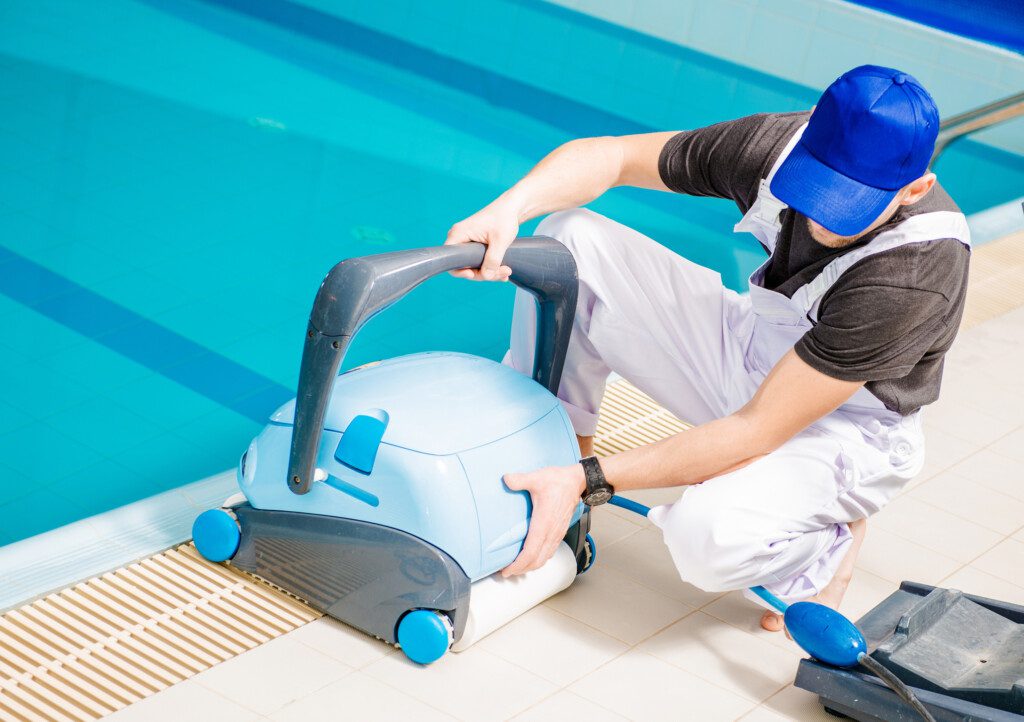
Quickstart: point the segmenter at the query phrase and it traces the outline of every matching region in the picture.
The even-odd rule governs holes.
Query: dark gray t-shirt
[[[931,241],[909,244],[864,258],[845,271],[821,300],[817,322],[794,347],[800,358],[817,370],[839,380],[866,381],[866,388],[891,410],[906,415],[938,399],[944,356],[956,335],[964,307],[970,251],[958,240],[938,238]],[[671,190],[681,193],[732,199],[744,214],[756,198],[760,180],[765,178],[795,130],[810,117],[808,112],[756,115],[677,134],[665,146],[658,161],[661,178]],[[790,208],[782,213],[780,235],[763,285],[788,296],[817,276],[830,261],[869,242],[877,234],[914,215],[927,212],[960,210],[938,183],[926,197],[911,206],[900,206],[893,218],[852,245],[837,249],[824,246],[811,238],[806,217]]]

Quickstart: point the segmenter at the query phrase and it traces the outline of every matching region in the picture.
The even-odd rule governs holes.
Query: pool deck
[[[247,720],[389,719],[552,720],[584,716],[590,719],[829,720],[813,696],[791,685],[802,652],[783,635],[758,629],[759,610],[736,593],[706,594],[680,581],[657,532],[645,521],[616,508],[597,509],[593,528],[599,551],[598,565],[566,590],[465,651],[423,669],[412,664],[397,650],[323,617],[124,709],[109,718],[120,722],[178,720],[183,712],[224,722]],[[982,246],[975,255],[971,294],[961,336],[948,358],[942,400],[926,411],[928,459],[925,469],[894,502],[870,521],[867,540],[841,611],[856,619],[907,579],[955,588],[1024,605],[1024,388],[1020,362],[1024,346],[1024,232]],[[649,504],[673,499],[678,491],[660,490],[629,494]]]

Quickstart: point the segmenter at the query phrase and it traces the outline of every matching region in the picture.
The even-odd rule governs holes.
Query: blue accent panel
[[[379,498],[373,494],[359,487],[345,481],[333,475],[328,475],[325,481],[326,484],[363,502],[373,507],[379,506]]]
[[[785,613],[788,607],[788,605],[776,596],[774,595],[762,586],[750,587],[750,591],[762,599],[781,613]]]
[[[447,650],[451,642],[448,628],[437,612],[421,609],[410,611],[403,617],[398,626],[397,638],[402,650],[410,660],[424,665],[429,664],[441,658]]]
[[[8,249],[0,247],[0,292],[75,331],[258,423],[265,421],[270,412],[292,395],[287,388],[160,325]],[[40,344],[46,344],[46,339],[40,339]]]
[[[226,511],[219,509],[212,509],[204,512],[197,517],[193,523],[192,534],[196,548],[205,559],[214,562],[222,562],[231,559],[239,547],[240,533],[237,522]]]
[[[930,0],[926,3],[919,0],[852,0],[858,4],[879,10],[959,35],[998,45],[1019,52],[1024,52],[1024,5],[1018,0]]]
[[[372,472],[377,451],[388,423],[388,416],[385,412],[378,410],[375,415],[367,414],[361,414],[357,416],[349,423],[344,432],[335,452],[335,458],[347,466],[367,474]]]
[[[820,661],[840,667],[851,667],[858,664],[860,655],[867,652],[866,640],[858,628],[848,619],[837,611],[818,603],[810,602],[798,602],[789,606],[784,615],[785,625],[795,641],[809,654]]]
[[[613,496],[608,503],[619,507],[645,517],[649,515],[650,507],[620,496]]]

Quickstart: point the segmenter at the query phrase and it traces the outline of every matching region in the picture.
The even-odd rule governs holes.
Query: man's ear
[[[909,205],[915,203],[925,197],[935,184],[936,180],[936,174],[929,172],[904,187],[906,192],[903,198],[900,202],[900,205]]]

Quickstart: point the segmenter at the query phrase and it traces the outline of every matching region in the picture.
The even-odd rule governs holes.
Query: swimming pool
[[[648,131],[627,114],[604,111],[601,98],[633,94],[641,102],[661,73],[670,73],[681,101],[664,111],[672,127],[693,127],[750,113],[810,107],[817,91],[540,2],[434,3],[435,25],[404,34],[383,32],[364,13],[409,12],[409,5],[351,4],[365,15],[344,17],[288,2],[98,0],[91,3],[17,0],[0,8],[0,339],[0,545],[229,468],[272,410],[293,393],[307,311],[320,280],[333,263],[347,256],[439,243],[450,224],[475,210],[523,174],[546,151],[573,136]],[[346,365],[418,350],[452,348],[497,358],[504,350],[512,288],[461,282],[445,277],[431,282],[370,323],[353,346]],[[761,256],[754,242],[729,232],[738,215],[730,203],[622,189],[592,205],[723,274],[724,282],[737,289]],[[963,140],[939,163],[945,184],[968,213],[1009,199],[1024,183],[1021,157]],[[417,32],[451,33],[444,14],[490,29],[456,57],[416,43]],[[488,34],[509,33],[513,19],[522,52],[503,72],[487,58]],[[517,79],[515,62],[529,63],[552,76],[546,84]],[[566,82],[588,90],[572,97],[557,90]],[[621,60],[613,71],[602,64],[612,54]]]

